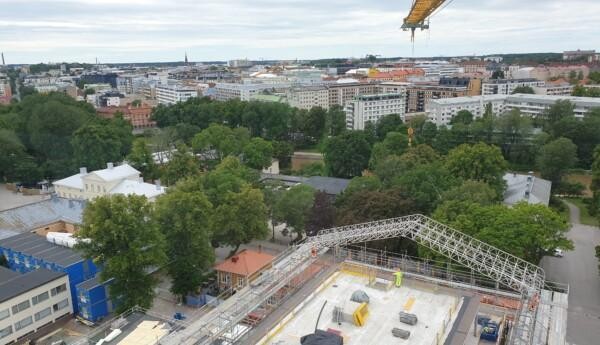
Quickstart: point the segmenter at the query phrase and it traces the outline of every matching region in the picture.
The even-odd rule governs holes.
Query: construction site
[[[569,286],[546,282],[542,269],[422,215],[413,215],[391,219],[330,229],[293,246],[275,258],[271,267],[239,291],[228,291],[183,320],[147,313],[139,308],[108,323],[79,344],[102,344],[114,339],[125,339],[114,344],[188,344],[262,344],[266,345],[395,344],[427,345],[490,344],[540,344],[565,345]],[[402,237],[409,239],[452,260],[443,262],[429,261],[367,248],[370,241]],[[140,339],[134,334],[143,334],[152,329],[152,336]]]

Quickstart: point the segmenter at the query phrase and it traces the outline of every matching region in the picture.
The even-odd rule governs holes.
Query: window
[[[66,284],[63,284],[61,285],[51,289],[51,296],[54,296],[65,291],[66,291]]]
[[[38,321],[46,317],[51,314],[51,310],[50,307],[44,309],[39,312],[35,313],[35,321]]]
[[[17,331],[23,328],[28,326],[33,323],[33,320],[31,316],[29,316],[16,323],[15,324],[15,331]]]
[[[221,273],[221,282],[227,284],[225,283],[229,283],[230,277],[229,273]]]
[[[1,339],[8,336],[8,335],[12,334],[12,326],[9,326],[5,328],[0,330],[0,339]]]
[[[6,310],[1,310],[0,313],[0,320],[2,320],[8,318],[10,315],[9,309],[4,309]]]
[[[238,276],[238,279],[237,284],[238,288],[243,288],[245,285],[245,278],[240,276],[239,278]]]
[[[44,301],[48,299],[49,297],[48,291],[33,297],[32,300],[33,305],[35,305]]]
[[[68,306],[68,299],[64,299],[64,300],[58,303],[53,305],[53,309],[55,312],[59,310],[63,309]]]
[[[29,300],[26,300],[12,307],[12,314],[14,315],[20,312],[21,311],[28,309],[30,306]]]

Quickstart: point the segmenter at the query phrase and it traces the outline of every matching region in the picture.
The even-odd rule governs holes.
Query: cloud
[[[181,0],[174,2],[163,0],[16,0],[0,0],[0,50],[4,51],[9,63],[30,63],[44,61],[93,61],[95,57],[107,62],[128,61],[166,61],[181,60],[186,50],[192,60],[225,60],[235,58],[314,58],[360,56],[371,53],[386,56],[412,56],[413,50],[408,33],[398,30],[411,5],[409,1],[373,0],[366,3],[361,0],[283,0]],[[600,20],[600,3],[595,0],[573,0],[568,2],[555,0],[456,0],[432,17],[430,32],[418,32],[413,53],[418,56],[440,56],[493,53],[556,51],[577,48],[596,48],[600,40],[594,28]]]

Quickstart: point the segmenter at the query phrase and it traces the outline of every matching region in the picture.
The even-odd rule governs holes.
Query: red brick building
[[[130,104],[126,106],[112,107],[102,107],[97,109],[97,115],[106,118],[113,118],[117,112],[121,112],[124,119],[129,121],[134,128],[135,129],[139,129],[152,128],[156,126],[156,122],[151,120],[152,107],[150,105],[144,104],[137,106]]]

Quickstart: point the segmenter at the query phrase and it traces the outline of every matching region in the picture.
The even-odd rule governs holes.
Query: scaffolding
[[[288,250],[276,258],[271,269],[267,270],[251,285],[238,292],[204,317],[190,323],[187,327],[160,340],[160,344],[168,345],[175,344],[212,344],[219,339],[226,344],[235,344],[242,335],[237,331],[238,325],[253,311],[258,308],[314,263],[318,257],[332,248],[370,241],[400,237],[405,237],[433,250],[472,270],[520,293],[523,297],[522,310],[514,326],[512,344],[539,344],[533,338],[535,322],[535,308],[531,308],[531,301],[537,297],[544,286],[544,271],[539,267],[460,232],[422,215],[413,215],[402,217],[341,227],[325,230]]]

